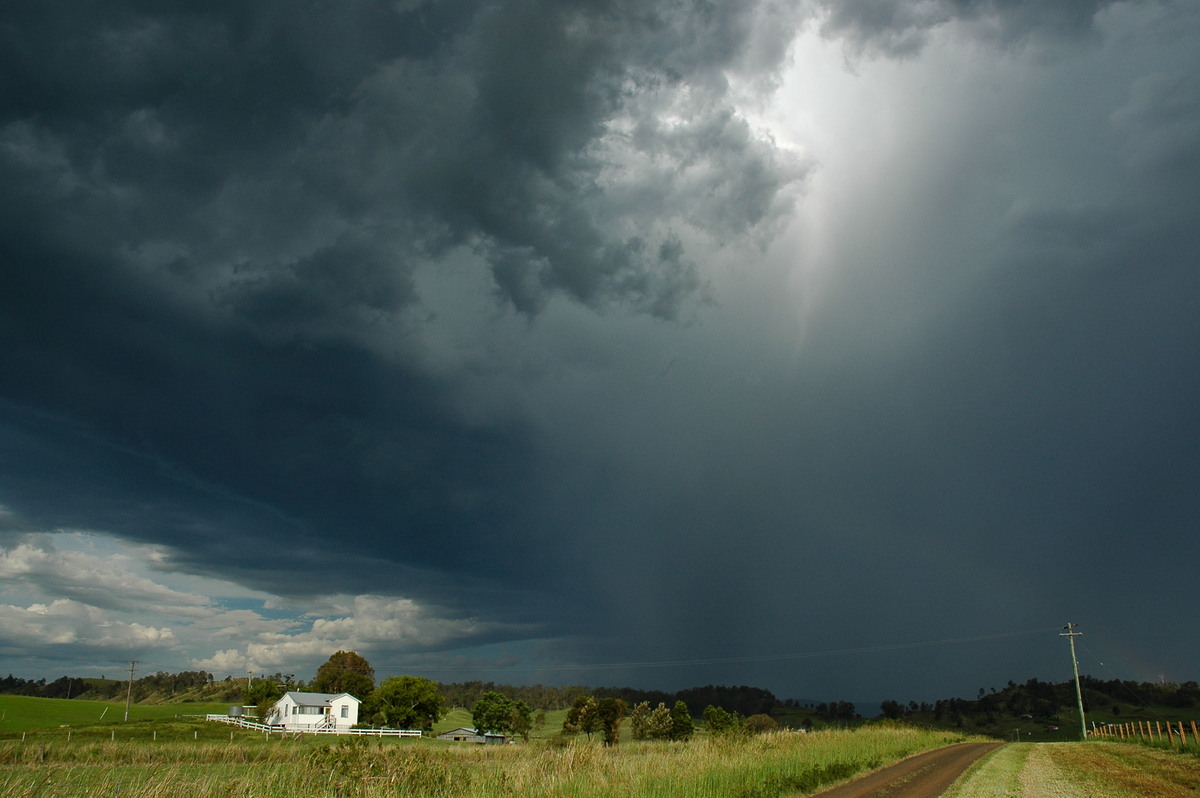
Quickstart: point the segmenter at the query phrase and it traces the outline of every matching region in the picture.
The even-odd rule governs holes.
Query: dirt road
[[[913,756],[900,762],[828,791],[817,794],[814,798],[938,798],[970,764],[984,754],[998,747],[1002,743],[963,743]]]

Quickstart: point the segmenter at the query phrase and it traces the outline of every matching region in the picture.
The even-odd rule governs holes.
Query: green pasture
[[[50,796],[115,795],[132,798],[169,795],[270,797],[302,794],[317,796],[435,796],[481,798],[499,795],[580,798],[690,798],[737,795],[770,798],[804,792],[835,783],[910,754],[961,740],[960,736],[895,726],[810,734],[777,733],[755,737],[700,735],[688,742],[628,741],[612,748],[585,737],[547,740],[508,746],[450,744],[432,740],[295,738],[238,731],[231,740],[159,739],[155,742],[47,739],[61,730],[40,730],[37,741],[0,740],[0,794]],[[214,722],[161,720],[147,723],[163,730],[175,726],[198,733],[200,726],[223,728]]]
[[[567,714],[567,709],[541,712],[534,711],[535,725],[530,734],[530,740],[547,739],[560,736],[563,724]],[[449,710],[446,716],[433,726],[434,735],[460,727],[466,727],[470,728],[474,726],[471,711],[465,708],[456,707]],[[542,717],[542,723],[539,727],[536,721],[540,713]]]
[[[102,726],[107,734],[110,727],[140,725],[156,721],[174,720],[183,715],[225,714],[229,704],[217,703],[157,705],[132,704],[129,709],[129,721],[125,721],[125,702],[94,701],[71,699],[53,699],[11,695],[0,695],[0,739],[20,737],[22,732],[63,728],[79,729]]]
[[[125,706],[123,702],[92,701],[75,699],[52,699],[0,694],[0,739],[83,740],[153,740],[192,739],[205,740],[230,739],[230,735],[254,738],[257,733],[234,729],[228,725],[202,721],[205,714],[225,714],[229,705],[225,703],[209,703],[146,705],[130,704],[128,721],[124,720]],[[530,740],[548,739],[559,736],[567,710],[545,711],[542,726],[532,729]],[[435,734],[461,727],[473,726],[471,711],[454,707],[434,728]]]

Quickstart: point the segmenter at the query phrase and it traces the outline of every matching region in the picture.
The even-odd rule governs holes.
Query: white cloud
[[[246,670],[249,661],[245,653],[236,649],[223,649],[215,652],[212,656],[198,659],[191,660],[191,666],[197,669],[215,673],[239,674]]]
[[[243,641],[265,635],[279,635],[301,623],[295,618],[267,618],[256,611],[247,609],[215,609],[210,613],[189,623],[192,629],[205,632],[207,637],[211,640]]]
[[[176,571],[169,549],[125,543],[102,533],[24,531],[14,544],[0,548],[0,581],[0,608],[0,650],[24,656],[91,659],[95,650],[130,652],[146,657],[151,650],[183,652],[189,667],[238,675],[248,669],[301,672],[317,665],[338,649],[388,652],[417,651],[495,629],[473,618],[447,617],[408,598],[373,595],[356,596],[329,594],[295,599],[246,590],[229,583]],[[170,670],[183,664],[165,660],[149,666]],[[238,606],[246,601],[261,602],[258,607]]]
[[[67,599],[58,599],[46,604],[36,603],[24,608],[11,605],[0,605],[0,650],[44,651],[56,647],[73,645],[83,647],[105,649],[158,649],[172,647],[176,642],[173,632],[167,627],[158,628],[140,623],[119,621],[100,609]]]
[[[257,632],[243,649],[221,649],[208,656],[191,660],[194,667],[213,671],[240,672],[244,669],[263,670],[281,669],[295,671],[316,667],[337,649],[383,653],[421,650],[457,639],[465,639],[497,628],[495,624],[485,624],[474,618],[448,618],[409,599],[374,595],[326,597],[326,609],[341,608],[346,614],[330,617],[315,617],[306,631],[287,633],[266,628],[273,622],[260,621]]]
[[[65,596],[93,606],[126,609],[141,607],[162,610],[167,608],[184,615],[195,614],[211,604],[210,600],[203,596],[181,592],[155,582],[136,573],[131,567],[127,557],[120,555],[102,557],[76,550],[60,550],[55,544],[53,535],[33,535],[25,541],[0,551],[0,577],[9,582],[21,582],[54,596]]]

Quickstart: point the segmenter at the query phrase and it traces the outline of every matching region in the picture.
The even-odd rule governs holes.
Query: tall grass
[[[770,798],[815,790],[914,753],[961,740],[956,734],[904,728],[869,728],[808,734],[777,733],[745,738],[700,737],[685,743],[633,742],[610,748],[585,739],[508,746],[440,745],[431,742],[349,741],[316,744],[303,740],[225,743],[174,741],[159,743],[86,743],[73,747],[60,744],[0,743],[0,794],[8,796],[118,795],[128,798],[177,795],[270,798],[299,795],[368,798],[379,796],[428,796],[432,798],[491,798],[496,795],[574,798],[705,798],[709,797]]]

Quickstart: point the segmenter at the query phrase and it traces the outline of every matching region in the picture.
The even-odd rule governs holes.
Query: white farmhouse
[[[269,725],[280,726],[289,731],[345,730],[353,727],[358,721],[360,700],[347,693],[333,694],[289,691],[274,705],[266,720]]]

